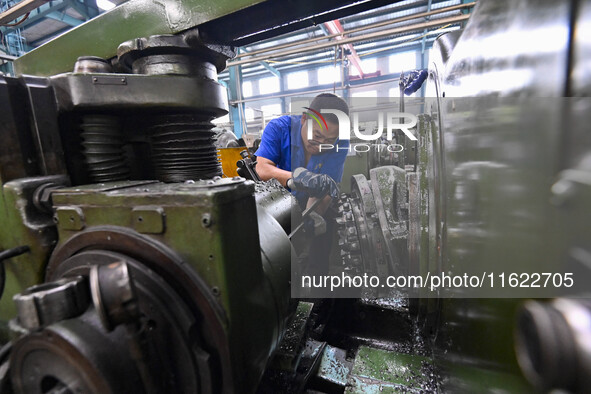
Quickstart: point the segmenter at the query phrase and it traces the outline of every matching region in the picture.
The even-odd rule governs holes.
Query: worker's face
[[[320,126],[317,121],[312,120],[312,124],[313,136],[311,140],[308,140],[308,128],[306,115],[302,115],[302,125],[301,134],[304,146],[306,151],[311,154],[316,154],[320,153],[320,145],[323,144],[334,145],[338,139],[339,133],[339,128],[337,123],[327,122],[328,129],[327,130],[323,122]]]

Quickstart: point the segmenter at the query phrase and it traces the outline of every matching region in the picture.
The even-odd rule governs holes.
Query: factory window
[[[260,79],[259,82],[259,88],[260,94],[269,94],[279,92],[280,88],[279,78],[274,76],[273,77],[269,77]]]
[[[309,86],[308,71],[302,71],[298,72],[291,73],[287,75],[287,83],[288,89],[297,89],[304,88]]]
[[[402,71],[408,71],[413,70],[417,68],[417,57],[416,52],[412,51],[406,51],[408,52],[403,52],[392,55],[389,58],[389,73],[399,73]]]
[[[337,66],[329,66],[323,67],[318,69],[318,85],[328,84],[341,81],[341,68]]]
[[[251,108],[246,108],[245,111],[245,117],[246,121],[250,121],[254,120],[255,115],[254,114],[254,110]]]
[[[252,82],[250,81],[246,81],[242,83],[242,91],[243,97],[249,97],[253,95],[253,89]]]
[[[364,74],[376,73],[377,69],[377,58],[366,58],[368,59],[363,59],[361,62],[361,66]],[[352,63],[349,67],[349,74],[351,75],[358,76],[359,74],[357,69]]]
[[[261,106],[261,110],[263,113],[266,120],[276,117],[281,115],[281,104],[269,104],[271,105],[267,105]]]

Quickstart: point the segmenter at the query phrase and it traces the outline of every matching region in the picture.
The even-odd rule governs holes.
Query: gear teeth
[[[350,271],[356,271],[361,272],[363,263],[360,251],[360,242],[358,236],[357,228],[355,222],[355,218],[352,209],[353,203],[352,198],[345,194],[341,194],[338,204],[338,211],[339,215],[336,219],[336,223],[338,224],[338,231],[339,239],[338,243],[341,250],[340,253],[342,263],[345,268]]]

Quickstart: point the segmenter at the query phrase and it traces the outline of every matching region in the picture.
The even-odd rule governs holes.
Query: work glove
[[[293,171],[293,178],[288,181],[288,187],[295,190],[308,192],[307,193],[312,197],[320,198],[328,195],[334,198],[338,198],[339,194],[339,190],[335,181],[329,176],[325,174],[317,174],[307,170],[303,167],[299,167]]]
[[[326,233],[327,228],[326,227],[326,221],[321,215],[314,211],[312,211],[308,216],[304,218],[304,231],[308,234],[314,236],[320,235]]]

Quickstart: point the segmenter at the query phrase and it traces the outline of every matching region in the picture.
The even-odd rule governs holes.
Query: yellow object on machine
[[[229,148],[224,148],[218,149],[222,166],[224,177],[232,177],[239,176],[237,172],[237,162],[242,159],[240,152],[247,150],[247,147],[231,147]]]

